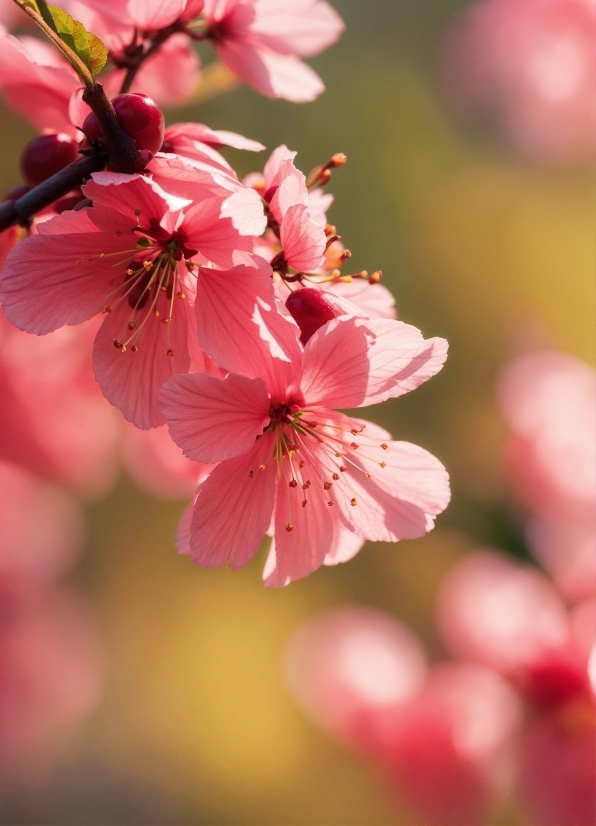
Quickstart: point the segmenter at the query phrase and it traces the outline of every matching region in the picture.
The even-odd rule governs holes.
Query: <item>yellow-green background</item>
[[[92,718],[60,739],[55,774],[34,794],[17,795],[9,808],[11,823],[382,824],[405,822],[374,770],[334,744],[300,715],[283,686],[281,660],[291,630],[314,611],[348,602],[375,606],[398,615],[421,633],[433,657],[442,656],[432,623],[433,595],[440,577],[458,555],[478,543],[491,543],[522,554],[514,507],[509,506],[499,463],[505,429],[494,403],[494,380],[500,365],[518,348],[539,343],[559,347],[593,362],[595,317],[594,171],[590,168],[549,169],[515,160],[504,149],[458,128],[438,90],[436,63],[438,35],[447,21],[465,3],[447,0],[335,0],[349,28],[340,44],[312,62],[327,84],[327,93],[309,106],[266,100],[243,87],[206,103],[168,114],[169,120],[197,120],[259,139],[271,149],[283,142],[299,152],[297,164],[306,171],[338,150],[348,154],[349,164],[335,174],[330,189],[338,196],[330,215],[353,254],[354,268],[383,269],[385,284],[395,293],[400,318],[450,340],[450,356],[444,372],[413,394],[369,412],[397,437],[417,442],[438,455],[451,472],[455,499],[428,538],[396,545],[368,544],[351,563],[319,572],[282,590],[264,591],[261,584],[262,554],[241,572],[202,570],[174,552],[173,535],[183,504],[157,502],[123,479],[108,499],[89,508],[91,536],[84,559],[72,578],[87,591],[109,641],[109,666],[105,698]],[[3,110],[1,186],[5,189],[18,182],[17,163],[21,145],[33,131]],[[264,158],[236,152],[229,155],[242,174],[262,164]]]

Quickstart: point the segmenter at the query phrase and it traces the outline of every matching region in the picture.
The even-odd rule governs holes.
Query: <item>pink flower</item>
[[[456,105],[463,111],[486,116],[496,124],[507,140],[517,151],[532,158],[556,161],[591,160],[596,146],[596,102],[593,92],[596,79],[596,57],[593,47],[596,30],[596,7],[588,0],[482,0],[467,7],[454,24],[445,41],[444,70],[447,89]]]
[[[10,106],[20,115],[40,131],[61,132],[76,136],[77,131],[70,121],[68,112],[71,95],[80,87],[81,83],[74,70],[54,47],[35,38],[25,37],[20,40],[10,35],[0,36],[0,89]]]
[[[309,57],[319,53],[337,41],[344,29],[343,23],[335,11],[323,0],[205,0],[203,12],[209,27],[209,35],[214,41],[219,55],[223,62],[244,81],[266,96],[300,102],[313,100],[325,89],[316,73],[297,57]]]
[[[178,173],[190,198],[183,199],[167,193],[150,177],[97,173],[83,190],[94,206],[77,212],[67,212],[39,226],[39,234],[23,241],[10,255],[0,283],[4,312],[17,327],[41,336],[67,324],[78,324],[103,311],[107,314],[96,340],[93,358],[95,372],[105,397],[123,411],[125,417],[144,430],[165,423],[156,406],[156,393],[168,377],[202,367],[202,356],[196,344],[195,321],[192,306],[195,292],[194,259],[224,267],[235,264],[237,251],[252,248],[251,240],[239,235],[228,218],[220,218],[224,198],[214,182],[173,160],[164,164],[174,175]]]
[[[65,327],[42,339],[19,331],[6,320],[0,310],[0,380],[4,389],[0,406],[0,455],[35,473],[72,489],[76,494],[91,498],[103,495],[112,487],[117,475],[120,438],[120,422],[118,413],[107,404],[94,379],[90,359],[98,324],[92,320],[78,327]]]
[[[273,520],[274,540],[266,570],[266,585],[282,586],[317,569],[334,549],[338,523],[365,539],[392,541],[424,535],[449,501],[448,477],[442,465],[426,451],[409,443],[393,442],[382,428],[333,412],[334,407],[348,408],[370,405],[410,391],[439,371],[446,357],[446,342],[440,339],[424,340],[418,330],[400,322],[341,317],[321,327],[301,352],[293,325],[287,325],[293,340],[290,362],[273,358],[262,348],[251,363],[239,354],[235,365],[231,359],[224,366],[234,372],[241,366],[245,376],[233,372],[223,381],[204,375],[176,376],[160,392],[160,405],[173,437],[191,460],[221,463],[198,490],[190,532],[190,552],[196,563],[212,568],[229,562],[233,570],[245,565],[256,553]]]
[[[533,517],[526,528],[526,536],[532,554],[540,565],[547,571],[554,581],[560,593],[567,599],[574,602],[596,595],[596,527],[593,522],[580,520],[551,520],[545,517]]]

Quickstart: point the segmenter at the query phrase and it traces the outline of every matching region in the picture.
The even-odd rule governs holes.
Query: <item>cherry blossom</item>
[[[220,217],[223,199],[201,179],[193,181],[188,168],[183,168],[187,188],[192,188],[194,199],[181,199],[166,192],[147,177],[98,173],[84,188],[84,195],[93,201],[93,206],[78,212],[67,212],[39,226],[39,234],[26,239],[10,254],[0,285],[5,314],[17,327],[42,336],[66,324],[78,324],[103,311],[107,315],[96,339],[93,358],[96,375],[105,397],[123,411],[124,416],[143,429],[164,423],[155,403],[157,389],[171,376],[201,365],[201,356],[194,333],[195,322],[192,307],[195,289],[192,273],[197,255],[222,267],[234,265],[236,250],[249,249],[252,243],[234,230],[229,219]]]
[[[222,462],[198,490],[190,532],[190,554],[197,563],[210,568],[229,562],[233,570],[245,565],[256,553],[273,517],[274,538],[266,571],[266,585],[279,586],[302,577],[319,567],[334,548],[334,527],[338,522],[364,539],[393,541],[425,534],[449,501],[448,478],[442,465],[423,449],[404,442],[394,442],[383,429],[333,411],[334,407],[361,407],[409,392],[439,371],[446,357],[446,343],[440,339],[424,340],[417,329],[396,321],[340,317],[321,328],[301,351],[296,339],[291,361],[275,360],[263,350],[254,353],[251,376],[231,372],[224,381],[201,374],[177,376],[166,383],[160,394],[160,405],[172,435],[188,457],[199,462]],[[233,371],[232,359],[224,366]]]
[[[316,73],[298,58],[317,54],[337,41],[344,29],[343,23],[337,13],[323,0],[222,0],[205,0],[203,12],[208,25],[208,36],[213,40],[222,61],[245,82],[267,97],[283,98],[296,102],[305,102],[315,99],[324,89],[324,85]]]

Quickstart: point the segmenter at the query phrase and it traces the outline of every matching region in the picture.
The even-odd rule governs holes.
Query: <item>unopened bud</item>
[[[319,291],[313,288],[300,288],[291,293],[286,302],[286,307],[296,322],[301,332],[300,338],[303,344],[307,343],[320,327],[340,315],[339,311],[333,307]]]

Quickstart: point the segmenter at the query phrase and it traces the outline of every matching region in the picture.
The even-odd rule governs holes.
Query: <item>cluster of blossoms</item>
[[[593,0],[479,0],[467,6],[451,25],[444,39],[442,59],[442,73],[446,91],[460,114],[486,123],[523,157],[554,163],[592,161],[596,147],[596,55],[593,48],[596,35],[596,5]]]
[[[410,629],[393,616],[364,607],[341,607],[309,621],[295,633],[288,650],[286,678],[300,707],[332,736],[378,764],[399,801],[410,810],[411,823],[462,824],[501,822],[505,812],[518,812],[524,822],[557,826],[589,826],[595,823],[594,803],[596,708],[596,595],[594,517],[596,509],[596,481],[594,477],[596,375],[591,367],[561,352],[541,352],[523,356],[506,367],[499,382],[500,403],[514,430],[505,451],[516,493],[531,512],[528,525],[529,549],[553,577],[491,549],[479,549],[463,556],[447,574],[436,595],[436,626],[447,659],[429,666],[423,644]]]
[[[223,145],[254,152],[265,149],[260,143],[197,123],[166,125],[156,101],[173,104],[189,98],[198,83],[198,58],[193,41],[209,41],[227,68],[263,94],[308,101],[322,91],[321,80],[298,58],[315,54],[339,38],[344,24],[324,0],[161,0],[67,0],[63,8],[105,42],[109,61],[99,84],[92,79],[81,89],[81,71],[36,37],[1,35],[0,86],[8,102],[42,132],[25,149],[20,164],[25,181],[0,206],[1,301],[7,340],[35,334],[34,357],[50,367],[23,370],[8,358],[6,370],[15,386],[15,407],[6,411],[9,457],[95,495],[110,484],[124,434],[126,466],[157,494],[185,495],[191,485],[199,485],[179,527],[176,546],[200,565],[241,567],[255,556],[266,533],[273,537],[264,577],[268,585],[279,586],[354,556],[366,539],[392,541],[424,535],[450,500],[448,476],[440,462],[417,445],[396,441],[380,427],[336,410],[369,406],[411,391],[442,369],[448,344],[396,319],[393,298],[379,282],[380,272],[346,272],[350,254],[325,215],[333,199],[323,189],[347,158],[339,153],[306,177],[295,165],[296,152],[278,146],[260,171],[241,180],[219,150]],[[102,396],[120,411],[128,425],[118,421],[89,379],[86,357],[92,347],[91,363]],[[41,391],[44,404],[33,427],[39,443],[24,446],[27,421],[37,418]],[[64,352],[70,366],[54,374],[54,346]]]

